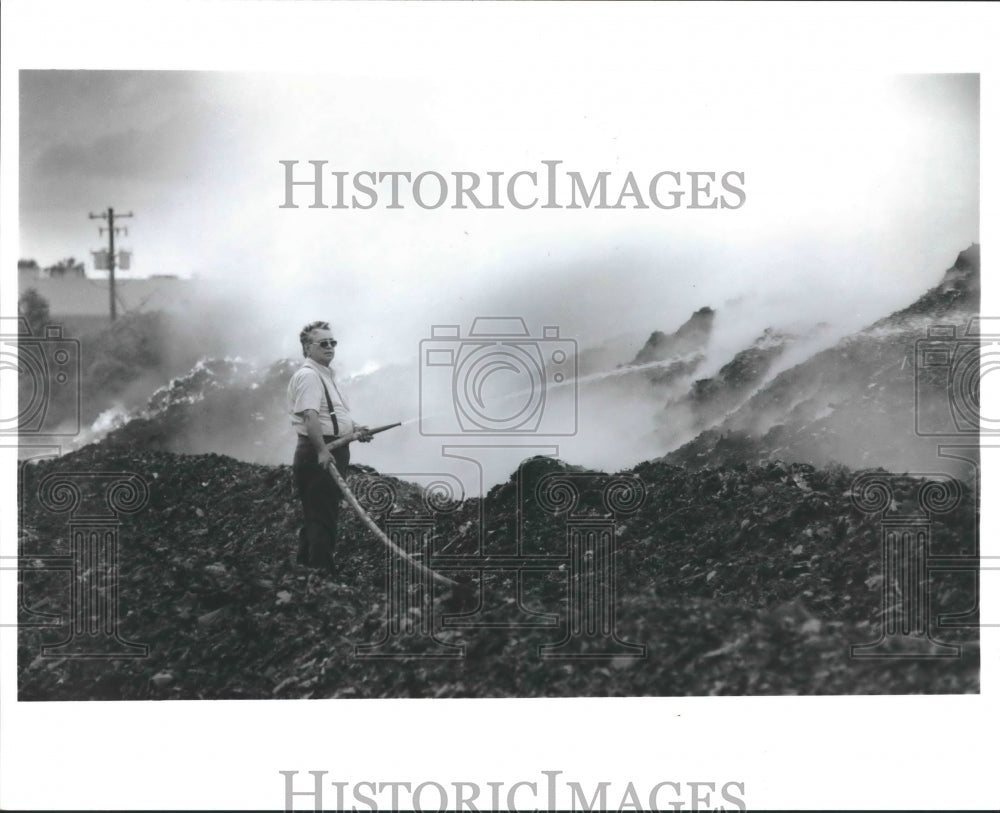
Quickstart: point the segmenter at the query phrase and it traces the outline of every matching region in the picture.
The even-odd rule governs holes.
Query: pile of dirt
[[[483,498],[453,503],[358,466],[351,471],[352,486],[383,526],[417,529],[409,544],[465,587],[455,591],[400,576],[398,564],[353,514],[345,510],[334,580],[294,564],[299,512],[288,467],[247,464],[222,455],[182,455],[102,444],[22,467],[22,602],[19,636],[19,699],[27,700],[256,698],[955,693],[978,691],[979,653],[974,614],[959,629],[939,626],[938,616],[975,611],[975,573],[935,573],[917,587],[927,594],[932,637],[959,647],[961,658],[851,658],[851,645],[875,641],[905,599],[882,561],[882,519],[857,509],[850,495],[857,472],[776,462],[692,472],[658,461],[609,477],[546,458],[532,459]],[[52,557],[70,556],[70,518],[47,510],[37,495],[47,476],[68,473],[133,472],[149,486],[148,506],[120,518],[117,598],[120,638],[149,647],[147,657],[100,659],[43,654],[41,646],[57,644],[70,634],[72,579],[92,579],[94,563],[55,570]],[[963,485],[956,508],[932,520],[932,554],[973,556],[975,493]],[[918,511],[919,478],[894,477],[891,512],[898,518]],[[592,562],[600,559],[617,573],[611,592],[603,588]]]
[[[669,335],[661,331],[654,331],[630,363],[630,365],[643,365],[658,361],[700,353],[706,346],[711,335],[715,314],[712,308],[705,306],[692,314],[690,318],[673,333]]]
[[[978,445],[977,426],[958,426],[952,408],[956,403],[978,413],[978,374],[974,391],[949,376],[963,371],[959,363],[963,352],[978,349],[978,336],[966,336],[979,312],[980,292],[979,245],[961,252],[940,283],[913,303],[779,374],[756,391],[746,390],[748,397],[725,418],[665,456],[666,461],[687,467],[728,466],[745,460],[782,459],[824,465],[833,460],[856,469],[879,465],[894,471],[948,471],[937,449],[941,436],[967,435],[969,445]],[[928,365],[927,343],[932,342],[939,358],[950,357],[951,364]],[[670,419],[669,404],[663,420]],[[721,380],[714,388],[724,390]]]
[[[106,447],[170,451],[193,454],[207,449],[259,462],[287,459],[288,431],[276,431],[273,427],[287,428],[285,397],[288,380],[302,362],[283,359],[262,368],[240,359],[201,359],[186,375],[175,378],[152,394],[144,408],[122,416],[117,426],[100,441]]]
[[[286,460],[287,433],[255,436],[253,427],[284,427],[284,388],[296,361],[259,369],[238,360],[207,360],[154,395],[147,408],[94,445],[21,467],[21,584],[18,697],[25,700],[203,698],[946,693],[979,691],[976,555],[976,435],[972,432],[966,461],[938,456],[938,434],[957,430],[951,383],[956,364],[916,370],[933,327],[979,313],[979,254],[977,246],[961,254],[940,285],[912,305],[767,380],[792,337],[769,333],[681,399],[693,426],[714,426],[667,457],[609,476],[546,458],[532,459],[483,497],[453,503],[446,496],[354,466],[351,485],[382,527],[416,556],[460,584],[452,590],[424,580],[388,552],[346,508],[333,580],[294,564],[299,517],[289,466],[244,462]],[[705,308],[672,336],[654,334],[635,361],[639,374],[689,375],[709,335],[713,313]],[[148,504],[120,517],[116,584],[102,582],[107,510],[99,489],[107,472],[129,472],[148,489]],[[104,511],[92,528],[49,509],[70,504],[38,493],[56,475],[73,473],[83,483],[81,510]],[[56,645],[66,639],[91,646],[148,645],[144,658],[72,658]],[[952,358],[979,345],[961,333],[934,341],[935,358]],[[954,472],[959,483],[946,510],[934,478],[885,472]],[[908,545],[927,534],[930,550],[898,549],[884,562],[883,535]],[[89,539],[86,556],[69,540],[74,527]],[[951,560],[952,570],[932,569],[927,556]],[[871,493],[858,491],[859,477],[878,480]],[[879,658],[862,647],[884,636]],[[887,495],[880,514],[866,498]],[[948,657],[916,658],[920,647]]]

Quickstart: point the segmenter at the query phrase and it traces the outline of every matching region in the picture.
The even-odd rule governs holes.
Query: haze
[[[297,355],[297,329],[314,317],[333,320],[345,373],[416,359],[417,347],[436,323],[468,325],[478,315],[523,315],[532,331],[552,324],[584,346],[627,332],[640,339],[654,329],[672,329],[698,307],[751,296],[767,323],[787,319],[857,327],[907,302],[934,283],[960,250],[978,239],[978,78],[971,74],[856,78],[847,74],[707,76],[646,75],[644,80],[582,70],[571,79],[513,75],[493,83],[481,73],[394,80],[360,76],[138,71],[26,71],[21,73],[21,255],[48,264],[70,255],[87,259],[103,243],[87,214],[110,206],[134,212],[127,243],[134,252],[134,275],[165,273],[196,277],[206,305],[191,323],[225,325],[232,353],[261,360]],[[744,171],[747,202],[740,210],[515,210],[283,210],[283,160],[323,159],[341,171],[541,171],[540,160],[555,159],[586,176],[606,169],[616,178],[662,171]]]

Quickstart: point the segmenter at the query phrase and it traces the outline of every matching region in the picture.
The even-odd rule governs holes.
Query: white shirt
[[[342,436],[355,430],[346,400],[339,391],[330,368],[307,358],[300,369],[296,371],[289,382],[286,401],[292,424],[299,435],[307,435],[303,413],[306,409],[314,409],[318,414],[322,434],[330,436]],[[336,433],[326,397],[327,392],[333,407],[333,412],[337,421]]]

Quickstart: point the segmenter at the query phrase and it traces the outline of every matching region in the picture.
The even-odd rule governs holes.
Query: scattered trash
[[[173,683],[175,679],[173,674],[168,671],[163,671],[154,675],[149,681],[157,688],[160,689],[165,688]]]

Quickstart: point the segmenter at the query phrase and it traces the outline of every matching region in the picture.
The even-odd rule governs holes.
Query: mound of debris
[[[910,305],[775,376],[718,423],[664,457],[668,462],[689,467],[729,465],[747,460],[770,459],[796,460],[822,466],[833,460],[857,469],[877,465],[897,471],[949,471],[936,452],[940,436],[968,435],[970,445],[978,445],[978,419],[964,426],[955,408],[978,413],[978,357],[968,353],[978,350],[979,338],[975,335],[979,306],[979,246],[975,245],[962,252],[939,284]],[[962,358],[976,359],[969,371],[962,367]],[[968,372],[966,386],[954,375]],[[944,358],[946,363],[929,363]]]
[[[877,323],[875,327],[886,325],[903,323],[915,316],[928,316],[936,318],[946,318],[956,312],[978,312],[980,307],[981,285],[980,281],[981,269],[981,250],[979,244],[972,244],[969,248],[959,253],[953,266],[947,270],[940,283],[929,290],[914,303]]]
[[[970,484],[959,484],[945,513],[923,514],[929,480],[865,472],[892,492],[879,515],[849,470],[772,462],[693,472],[658,461],[611,476],[546,458],[531,459],[484,497],[455,503],[443,495],[354,466],[351,486],[376,521],[410,553],[459,585],[450,589],[426,580],[387,549],[345,508],[335,580],[294,564],[299,512],[288,466],[251,465],[222,455],[182,455],[106,443],[21,467],[21,591],[18,668],[20,700],[449,697],[950,693],[978,692],[975,572],[959,570],[927,572],[921,583],[904,582],[882,557],[886,520],[914,517],[931,537],[929,555],[964,562],[975,556],[975,493]],[[896,620],[911,607],[927,607],[929,616],[902,635]],[[129,494],[107,497],[108,481],[131,472]],[[118,540],[115,548],[93,536],[95,523]],[[110,556],[117,580],[100,576]],[[920,659],[928,647],[942,657]]]
[[[704,348],[710,337],[715,314],[713,309],[706,306],[694,312],[688,320],[669,336],[661,331],[654,331],[632,361],[631,365],[640,365],[655,361],[662,361],[672,357],[686,355]]]
[[[710,339],[716,311],[706,306],[693,313],[690,318],[672,334],[667,334],[661,331],[654,331],[643,346],[627,366],[654,365],[646,374],[653,384],[668,384],[694,371],[704,359],[704,350]],[[655,362],[672,362],[667,365],[656,365]]]
[[[201,359],[186,375],[175,378],[152,394],[145,408],[120,417],[101,443],[107,447],[172,451],[186,453],[196,453],[207,448],[254,461],[275,461],[287,458],[288,432],[278,433],[272,427],[287,425],[284,398],[288,380],[300,363],[284,359],[261,369],[241,359]]]
[[[768,328],[747,348],[736,354],[731,361],[722,366],[715,376],[694,381],[688,393],[678,401],[668,404],[661,418],[664,423],[669,425],[672,413],[678,409],[690,412],[696,425],[700,428],[714,424],[730,410],[744,400],[750,392],[764,380],[774,362],[796,337],[786,333]]]

